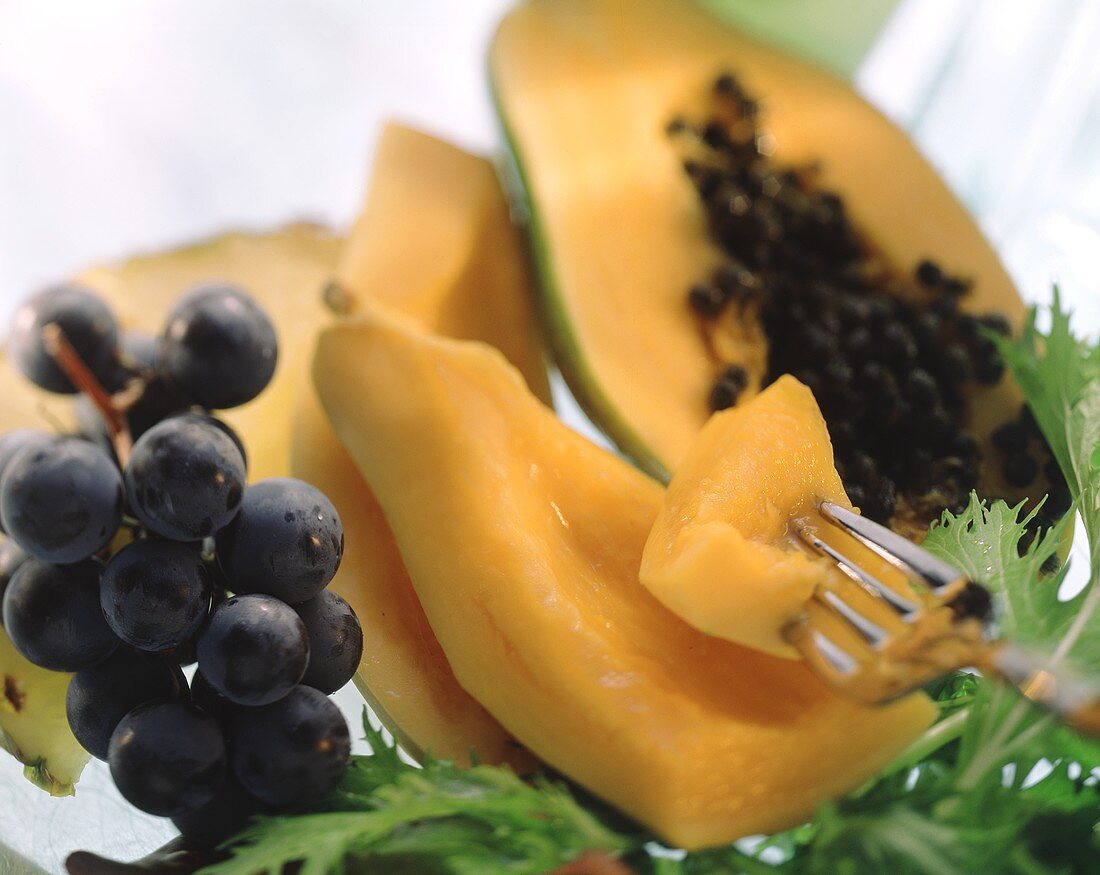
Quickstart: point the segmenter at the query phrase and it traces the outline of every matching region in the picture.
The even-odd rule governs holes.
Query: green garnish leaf
[[[206,875],[277,875],[290,863],[301,862],[301,875],[342,872],[351,860],[355,872],[440,872],[480,875],[542,873],[568,862],[586,852],[601,851],[616,856],[626,851],[632,842],[610,830],[574,799],[564,786],[541,779],[527,784],[506,767],[475,766],[464,770],[446,761],[428,759],[422,768],[402,761],[394,746],[364,719],[373,754],[355,757],[345,781],[322,804],[323,811],[304,815],[261,818],[228,844],[232,856],[201,871]]]
[[[931,552],[963,570],[975,580],[984,582],[994,595],[1000,634],[1023,643],[1047,647],[1065,635],[1077,614],[1077,603],[1059,601],[1059,590],[1067,569],[1063,567],[1058,574],[1047,577],[1042,574],[1044,563],[1057,554],[1072,524],[1072,518],[1067,516],[1032,541],[1023,555],[1019,555],[1019,544],[1026,541],[1029,525],[1038,514],[1038,507],[1026,513],[1023,504],[1011,507],[1001,500],[988,505],[972,494],[967,508],[957,518],[947,512],[930,529],[923,545]]]
[[[1038,327],[1040,312],[1033,307],[1019,340],[998,339],[998,346],[1015,379],[1020,386],[1040,428],[1079,502],[1079,508],[1091,550],[1092,578],[1100,568],[1100,413],[1100,345],[1075,337],[1071,329],[1071,314],[1062,307],[1059,291],[1055,286],[1051,308],[1049,329],[1045,332]]]

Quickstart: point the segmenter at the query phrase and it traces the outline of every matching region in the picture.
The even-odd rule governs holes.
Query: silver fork
[[[971,667],[1016,687],[1023,695],[1083,732],[1100,735],[1100,685],[1051,666],[1042,654],[1016,644],[995,639],[991,629],[993,601],[987,589],[966,574],[889,529],[831,502],[822,502],[818,508],[824,527],[804,518],[794,523],[794,530],[806,548],[833,561],[844,576],[820,585],[802,615],[784,629],[784,636],[824,680],[854,698],[869,703],[888,702],[956,669]],[[902,573],[901,587],[887,583],[882,570]]]

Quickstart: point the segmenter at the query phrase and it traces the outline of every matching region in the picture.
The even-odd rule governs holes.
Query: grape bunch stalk
[[[0,436],[0,619],[13,645],[27,660],[46,669],[73,673],[66,700],[69,727],[90,754],[107,761],[119,792],[139,810],[171,818],[181,832],[199,842],[218,842],[258,813],[285,811],[318,800],[338,783],[349,765],[350,745],[347,722],[328,696],[351,680],[363,651],[363,631],[351,606],[327,587],[341,563],[344,544],[341,518],[324,493],[299,479],[273,478],[248,484],[246,448],[238,435],[212,412],[247,403],[265,388],[275,371],[278,341],[270,318],[244,290],[220,283],[197,287],[178,299],[158,337],[121,331],[109,307],[91,291],[74,285],[51,288],[31,298],[17,310],[7,348],[13,363],[27,379],[48,392],[74,395],[80,432],[66,435],[24,428]],[[182,668],[198,662],[189,683]]]

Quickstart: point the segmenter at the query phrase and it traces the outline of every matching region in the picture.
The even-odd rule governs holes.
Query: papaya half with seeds
[[[328,296],[349,315],[374,301],[383,300],[439,334],[486,341],[503,350],[541,400],[550,400],[530,281],[519,232],[511,223],[506,199],[490,163],[431,136],[395,123],[385,127],[378,147],[367,200],[340,257]],[[292,464],[293,474],[316,485],[332,499],[344,522],[346,556],[331,586],[356,609],[367,643],[355,683],[373,709],[409,753],[419,758],[426,752],[467,764],[472,755],[487,763],[509,762],[520,774],[532,770],[534,759],[457,681],[419,603],[382,510],[308,387],[301,395],[294,420]]]
[[[968,314],[996,314],[989,326],[1019,325],[1024,308],[1006,272],[974,222],[905,135],[834,76],[734,31],[693,3],[677,0],[526,0],[505,17],[491,46],[490,69],[494,96],[527,210],[544,317],[558,366],[590,417],[644,470],[663,480],[676,468],[712,409],[751,397],[803,350],[820,346],[818,384],[812,387],[831,426],[865,408],[884,420],[899,419],[880,442],[868,482],[899,478],[904,452],[887,447],[931,420],[965,428],[984,450],[991,430],[1019,410],[1020,394],[999,372],[987,338]],[[863,297],[905,301],[910,309],[889,316],[896,326],[876,330],[873,311],[862,334],[820,301],[845,281]],[[879,375],[890,399],[902,392],[906,410],[877,404],[846,346],[852,334],[876,347],[883,362],[913,354],[919,341],[923,363]],[[977,381],[918,405],[929,392],[925,373],[907,384],[909,370],[924,369],[950,383],[971,361],[953,365],[936,350],[956,342],[983,350]],[[959,460],[972,467],[969,447],[942,447],[914,478],[931,484],[958,475]],[[943,286],[946,329],[931,328],[931,353],[922,337],[935,283]],[[741,268],[748,270],[741,303],[725,307],[703,287],[689,306],[688,290],[703,281],[736,298]],[[814,243],[806,232],[824,210],[843,219],[838,236]],[[981,465],[983,492],[1010,497],[1020,494],[986,462]],[[790,267],[807,298],[796,301],[781,284]],[[848,486],[865,460],[853,451],[843,474]],[[846,445],[877,425],[869,418],[844,435]],[[837,267],[828,260],[854,246],[862,253]],[[918,532],[938,510],[914,508]],[[831,391],[839,384],[850,395],[831,405]],[[722,368],[735,365],[733,383],[722,383]],[[758,232],[768,252],[746,246]],[[895,508],[891,497],[877,517],[887,519]],[[967,469],[960,492],[964,498],[971,484]],[[714,318],[700,318],[713,303]],[[783,224],[790,213],[800,225]]]
[[[698,632],[662,605],[637,582],[643,547],[661,506],[663,491],[657,482],[569,429],[532,395],[498,351],[482,343],[456,341],[426,334],[408,319],[375,305],[322,333],[312,371],[320,402],[386,515],[417,596],[459,683],[536,756],[676,844],[693,849],[790,826],[808,816],[817,804],[859,784],[892,758],[933,719],[933,708],[922,695],[876,709],[861,706],[832,692],[801,663],[769,656]]]

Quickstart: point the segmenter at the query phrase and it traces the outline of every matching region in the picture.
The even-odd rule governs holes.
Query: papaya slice
[[[810,390],[791,377],[784,377],[743,405],[715,414],[695,439],[672,480],[643,554],[640,581],[665,605],[701,631],[776,655],[797,655],[780,637],[781,629],[799,613],[830,566],[797,546],[790,533],[791,520],[816,516],[816,505],[825,499],[850,507],[835,467],[827,429]]]
[[[759,104],[745,100],[741,117],[728,116],[730,100],[715,112],[723,122],[712,129],[700,126],[711,112],[712,88],[759,98],[762,137],[746,145],[767,160],[750,171],[780,168],[753,183],[802,198],[798,185],[782,178],[781,168],[813,168],[815,191],[838,195],[850,224],[863,236],[884,274],[914,284],[914,268],[928,258],[970,284],[958,306],[974,313],[997,313],[1018,325],[1024,308],[1003,267],[971,218],[904,135],[838,78],[734,31],[696,4],[670,0],[526,0],[503,20],[491,48],[490,69],[495,98],[530,216],[529,229],[541,286],[541,306],[558,366],[590,417],[644,470],[664,480],[678,465],[713,408],[751,397],[760,383],[769,340],[752,306],[733,327],[702,328],[688,306],[688,289],[729,265],[728,250],[739,238],[736,224],[716,212],[756,209],[759,192],[743,200],[733,187],[725,208],[701,196],[711,183],[726,184],[704,162],[720,163],[741,148],[724,125],[744,124]],[[983,445],[992,429],[1019,409],[1019,395],[1010,381],[1002,380],[970,397],[967,430]],[[685,148],[699,160],[690,166],[670,129],[685,128],[685,118],[700,137]],[[714,398],[721,365],[735,363],[737,382]],[[1015,495],[985,464],[981,471],[991,494]],[[827,341],[841,342],[843,334],[822,321]],[[797,244],[773,265],[800,254]],[[906,327],[897,349],[912,343]],[[868,392],[857,374],[852,390]],[[923,530],[931,513],[909,532]],[[709,306],[703,289],[697,306]],[[821,203],[836,211],[836,200]]]
[[[388,123],[381,134],[365,203],[342,251],[335,275],[337,302],[346,313],[354,313],[360,299],[381,300],[410,315],[443,336],[486,341],[497,348],[520,370],[532,391],[548,405],[551,400],[545,357],[534,306],[534,281],[527,260],[522,232],[511,221],[510,209],[492,162],[402,124]]]
[[[377,307],[364,307],[356,319],[331,326],[319,339],[313,373],[321,404],[383,509],[422,607],[459,682],[535,755],[675,843],[690,848],[720,844],[745,835],[785,828],[808,816],[818,803],[859,783],[888,761],[932,720],[934,708],[922,695],[880,708],[862,707],[831,692],[800,662],[779,659],[700,633],[663,606],[637,582],[643,546],[661,507],[662,488],[646,475],[572,431],[531,395],[517,371],[488,345],[429,336],[407,319]]]
[[[440,334],[487,341],[503,351],[522,372],[531,390],[548,402],[549,389],[520,232],[511,224],[507,203],[491,163],[414,129],[391,123],[382,132],[366,203],[341,255],[329,297],[351,314],[371,300],[384,300]],[[421,608],[380,506],[308,388],[300,397],[294,423],[292,465],[295,475],[319,486],[340,510],[347,543],[344,562],[331,586],[355,607],[368,642],[355,683],[376,713],[409,753],[419,758],[426,752],[467,764],[472,754],[485,763],[509,762],[520,774],[532,770],[534,759],[458,682]]]
[[[312,390],[302,391],[294,418],[292,466],[295,475],[321,488],[339,510],[345,531],[345,557],[331,586],[355,608],[367,643],[354,683],[369,705],[406,752],[420,761],[427,754],[468,765],[474,755],[480,763],[509,763],[519,775],[533,771],[535,759],[459,684],[418,600],[382,510],[339,438],[335,435]]]
[[[798,653],[781,637],[785,626],[803,614],[808,600],[820,583],[845,591],[860,604],[862,594],[831,562],[809,552],[800,544],[793,525],[804,525],[906,595],[912,595],[903,576],[879,557],[833,530],[817,510],[822,500],[851,507],[833,463],[833,452],[825,422],[810,390],[791,376],[784,376],[745,404],[715,414],[702,429],[673,477],[643,553],[639,580],[665,605],[697,629],[773,655],[798,659]],[[864,608],[886,628],[903,629],[896,616],[872,603]]]

